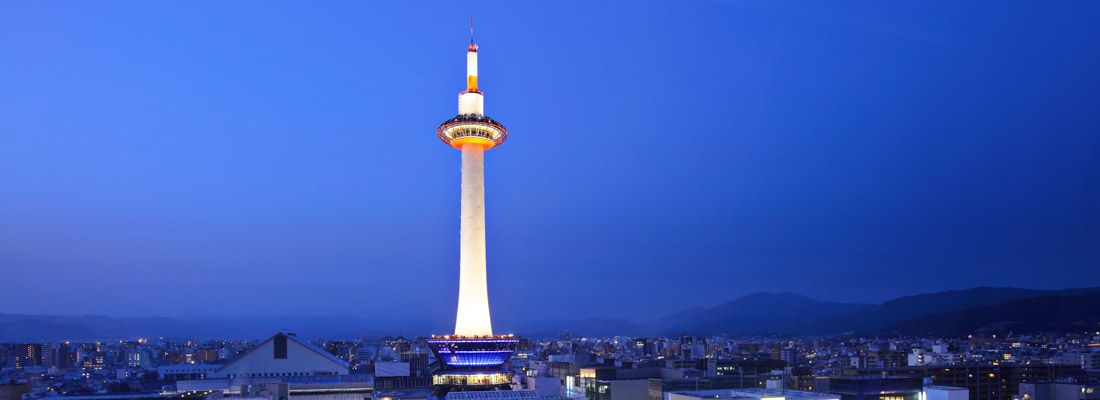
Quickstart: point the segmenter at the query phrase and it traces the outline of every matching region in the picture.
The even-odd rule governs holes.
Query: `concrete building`
[[[557,395],[560,396],[563,394],[563,388],[562,381],[559,377],[545,376],[525,376],[522,380],[522,387],[527,390],[533,390],[537,394],[541,396]]]
[[[581,368],[579,372],[580,385],[584,390],[570,393],[570,386],[567,379],[567,396],[571,394],[571,398],[583,398],[587,400],[644,400],[649,398],[650,379],[661,379],[661,370],[653,368],[636,369],[632,368],[602,367],[594,367],[590,368]]]
[[[969,393],[966,388],[934,385],[924,385],[923,388],[924,393],[923,400],[969,400]]]
[[[874,375],[867,375],[863,376],[850,376],[816,377],[814,381],[814,392],[837,394],[841,400],[921,400],[923,381],[920,376]]]
[[[840,400],[840,396],[824,393],[789,390],[779,390],[755,388],[751,389],[731,389],[688,391],[675,391],[667,393],[664,400],[761,400],[765,399],[770,400]]]
[[[383,361],[375,362],[375,374],[376,379],[382,377],[392,377],[409,376],[410,372],[410,364],[407,362]]]
[[[1004,364],[996,365],[920,366],[892,368],[868,368],[847,370],[843,374],[864,376],[903,375],[929,378],[934,385],[961,387],[968,389],[970,400],[1012,400],[1016,397],[1021,383],[1055,381],[1083,378],[1084,372],[1078,364]]]
[[[916,366],[931,365],[935,363],[931,361],[935,358],[924,349],[916,348],[911,351],[908,355],[907,360],[907,366]]]
[[[1090,352],[1082,353],[1080,357],[1081,359],[1081,364],[1082,368],[1086,370],[1095,371],[1100,370],[1100,351],[1092,351]]]
[[[327,352],[284,332],[279,332],[230,363],[215,369],[211,377],[218,378],[281,377],[308,377],[338,375],[349,375],[349,367],[347,363]]]
[[[268,400],[365,400],[373,397],[373,379],[369,374],[350,375],[348,363],[321,349],[284,332],[279,332],[230,363],[221,366],[196,364],[192,368],[213,368],[199,378],[176,381],[176,393],[213,392],[243,397],[262,397]]]
[[[161,379],[170,381],[187,380],[200,380],[212,377],[215,370],[221,367],[220,365],[192,364],[174,364],[168,365],[157,366],[156,369]]]
[[[510,391],[484,391],[454,392],[448,393],[444,399],[447,400],[565,400],[561,395],[546,395],[540,394],[533,390],[512,390]]]
[[[649,378],[644,379],[627,379],[605,380],[591,380],[587,382],[586,391],[586,400],[643,400],[648,398],[649,392]]]
[[[0,400],[21,400],[24,395],[31,393],[32,385],[29,383],[4,383],[0,385]]]
[[[405,358],[413,361],[379,361],[374,364],[374,386],[376,390],[395,390],[421,388],[426,389],[431,386],[431,380],[430,376],[426,371],[422,371],[416,364],[420,357]]]
[[[1018,400],[1100,400],[1100,383],[1095,382],[1091,383],[1051,382],[1040,382],[1038,383],[1021,383],[1019,386]]]

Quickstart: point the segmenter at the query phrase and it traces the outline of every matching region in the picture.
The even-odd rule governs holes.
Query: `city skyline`
[[[493,111],[519,133],[486,171],[489,284],[496,315],[518,315],[536,307],[547,317],[600,316],[636,319],[722,303],[755,292],[792,292],[827,301],[874,303],[904,295],[988,285],[1049,289],[1100,286],[1100,136],[1099,28],[1091,22],[1100,5],[1006,5],[995,8],[965,3],[948,10],[920,4],[882,4],[860,8],[804,3],[589,5],[450,5],[412,9],[393,4],[315,6],[244,2],[220,5],[218,14],[174,3],[13,4],[0,25],[0,47],[9,54],[0,65],[0,187],[0,262],[13,285],[0,293],[1,313],[132,316],[343,315],[448,319],[457,296],[457,153],[438,144],[432,133],[459,80],[468,14],[477,14],[485,87]]]

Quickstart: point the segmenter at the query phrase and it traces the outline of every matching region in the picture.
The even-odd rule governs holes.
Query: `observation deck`
[[[480,145],[487,149],[497,146],[506,140],[508,133],[506,128],[499,122],[487,116],[479,114],[460,114],[443,122],[437,129],[437,136],[445,143],[460,150],[464,144],[475,144]]]

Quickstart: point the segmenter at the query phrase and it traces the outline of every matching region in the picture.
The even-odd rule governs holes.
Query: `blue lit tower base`
[[[433,377],[432,391],[434,396],[442,398],[450,391],[511,390],[513,373],[505,368],[505,363],[518,346],[518,340],[510,335],[493,335],[480,337],[438,336],[428,340],[428,344],[439,362]]]

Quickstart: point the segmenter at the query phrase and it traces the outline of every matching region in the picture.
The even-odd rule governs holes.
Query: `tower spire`
[[[477,82],[477,53],[478,47],[474,40],[474,25],[473,14],[470,17],[470,42],[467,55],[467,92],[479,93]]]

